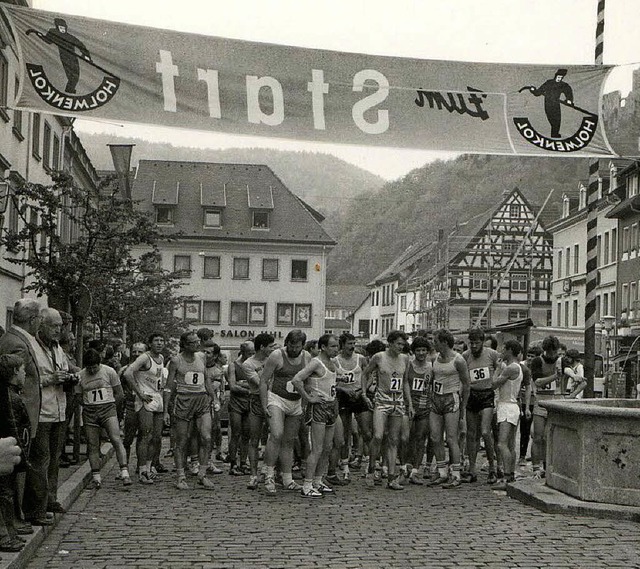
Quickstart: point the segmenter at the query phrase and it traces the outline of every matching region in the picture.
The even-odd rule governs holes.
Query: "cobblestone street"
[[[640,567],[637,523],[544,514],[507,497],[505,493],[492,491],[481,474],[478,483],[451,490],[409,486],[401,493],[381,487],[369,491],[357,472],[351,485],[337,489],[335,495],[309,502],[296,493],[280,490],[274,498],[245,488],[248,477],[215,476],[216,490],[212,492],[196,488],[194,478],[190,478],[191,490],[180,492],[173,487],[174,475],[164,473],[153,487],[136,484],[126,492],[114,478],[117,470],[113,461],[104,469],[102,490],[86,490],[45,541],[29,564],[29,569],[96,569],[254,567],[375,567],[486,568],[581,568]]]

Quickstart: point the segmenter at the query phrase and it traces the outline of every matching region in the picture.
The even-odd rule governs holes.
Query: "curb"
[[[640,522],[640,507],[584,501],[549,487],[543,482],[530,479],[523,479],[507,486],[507,495],[525,504],[547,513],[557,513],[567,515],[593,517],[597,518]]]
[[[51,526],[34,526],[35,533],[24,537],[28,539],[21,552],[13,553],[0,553],[0,569],[23,569],[34,555],[47,536],[56,526],[61,518],[59,514],[55,514],[55,524]],[[58,489],[58,499],[62,506],[67,510],[71,507],[91,479],[91,469],[87,459]],[[111,443],[104,443],[101,447],[102,460],[101,465],[101,470],[115,453]]]

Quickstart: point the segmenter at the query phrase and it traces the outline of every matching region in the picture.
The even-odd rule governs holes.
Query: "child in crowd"
[[[124,486],[132,485],[127,466],[126,452],[121,439],[116,407],[116,403],[125,396],[118,375],[114,369],[101,363],[101,357],[99,352],[90,348],[85,354],[83,360],[85,367],[81,370],[79,383],[76,387],[76,391],[82,395],[82,402],[83,410],[82,415],[86,433],[89,460],[92,472],[92,480],[89,487],[98,490],[101,486],[100,465],[100,430],[105,429],[114,448],[121,471],[120,477]]]
[[[31,430],[29,418],[26,406],[20,394],[25,382],[25,370],[24,363],[21,357],[15,354],[0,355],[0,437],[14,437],[22,451],[21,456],[21,461],[11,474],[0,477],[0,514],[4,523],[0,523],[0,551],[11,552],[17,552],[23,548],[25,541],[16,531],[16,519],[18,488],[16,471],[24,470],[28,455],[31,437]]]

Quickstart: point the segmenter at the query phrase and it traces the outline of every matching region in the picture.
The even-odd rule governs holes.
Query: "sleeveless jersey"
[[[534,383],[537,400],[546,400],[559,398],[564,396],[559,382],[555,380],[543,387],[535,386],[535,380],[553,375],[559,376],[559,358],[551,362],[546,361],[543,356],[538,356],[531,361],[532,380]]]
[[[361,389],[361,381],[362,373],[361,358],[360,354],[354,354],[356,361],[355,366],[349,369],[347,364],[343,358],[339,355],[334,359],[334,365],[336,365],[336,369],[337,375],[336,379],[346,391],[356,391]]]
[[[320,362],[325,372],[323,376],[319,377],[314,375],[307,379],[308,385],[308,391],[310,395],[318,395],[326,402],[331,402],[335,401],[336,391],[336,371],[330,371],[319,358],[313,358]]]
[[[410,361],[407,374],[407,379],[409,382],[413,406],[416,411],[423,409],[427,409],[430,405],[431,395],[431,385],[432,363],[427,359],[424,371],[418,372],[414,367],[414,361]]]
[[[264,366],[266,360],[258,360],[255,355],[248,358],[246,361],[241,364],[236,366],[236,371],[241,370],[242,378],[247,380],[254,375],[261,376]],[[249,381],[250,395],[259,395],[260,391],[259,384],[255,385],[253,381]],[[239,378],[238,373],[236,373],[236,378]]]
[[[466,366],[464,358],[458,353],[456,353],[450,362],[445,363],[440,361],[440,356],[433,362],[433,371],[432,390],[434,394],[441,395],[459,392],[462,386],[457,369],[455,365],[456,361],[462,360]]]
[[[110,403],[114,403],[115,399],[113,391],[114,387],[120,385],[120,381],[116,372],[110,367],[100,363],[100,367],[95,375],[90,375],[86,368],[81,370],[80,375],[79,387],[82,394],[82,405],[98,405]]]
[[[523,377],[523,372],[521,367],[517,362],[504,368],[503,373],[511,366],[517,365],[518,370],[518,374],[517,378],[508,380],[497,389],[497,403],[507,403],[518,404],[518,397]]]
[[[466,350],[462,355],[468,365],[471,385],[483,380],[492,379],[498,367],[498,363],[500,358],[500,354],[491,348],[483,347],[481,354],[476,358],[470,350]],[[492,389],[489,386],[487,390]]]
[[[150,368],[147,370],[140,370],[135,373],[135,378],[138,384],[140,391],[144,394],[153,395],[162,391],[164,387],[163,374],[164,367],[162,363],[157,364],[148,352],[146,354],[150,363]]]
[[[194,355],[194,360],[191,362],[186,361],[181,353],[176,356],[175,362],[177,366],[175,377],[177,393],[188,393],[193,394],[206,393],[205,383],[206,365],[206,361],[205,354],[197,351]]]
[[[408,364],[408,356],[401,354],[393,360],[386,352],[382,352],[379,357],[377,385],[375,399],[375,403],[400,402],[404,401],[403,392],[403,381],[404,373]]]
[[[292,364],[289,360],[286,354],[286,348],[279,348],[282,354],[283,366],[274,371],[271,389],[272,393],[288,400],[295,401],[302,397],[296,392],[291,383],[291,379],[300,371],[304,368],[306,363],[303,351],[300,356],[300,362],[296,364]]]
[[[248,379],[248,376],[242,366],[242,363],[237,360],[232,363],[234,369],[236,382],[239,386],[244,387],[248,389],[253,393],[259,393],[259,387],[254,388]],[[231,395],[233,397],[248,397],[248,394],[241,394],[232,392]]]

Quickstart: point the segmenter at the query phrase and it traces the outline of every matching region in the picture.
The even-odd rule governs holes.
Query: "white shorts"
[[[302,415],[302,409],[301,400],[291,400],[285,399],[269,391],[268,393],[267,408],[274,406],[282,410],[285,416],[297,416]]]
[[[518,403],[506,403],[498,402],[497,407],[497,420],[498,424],[502,422],[508,422],[516,426],[518,425],[520,417],[520,409]]]
[[[144,402],[136,396],[135,399],[135,411],[138,412],[143,408],[148,411],[154,413],[159,413],[163,412],[164,407],[162,394],[158,392],[149,394],[153,398],[151,402]]]

